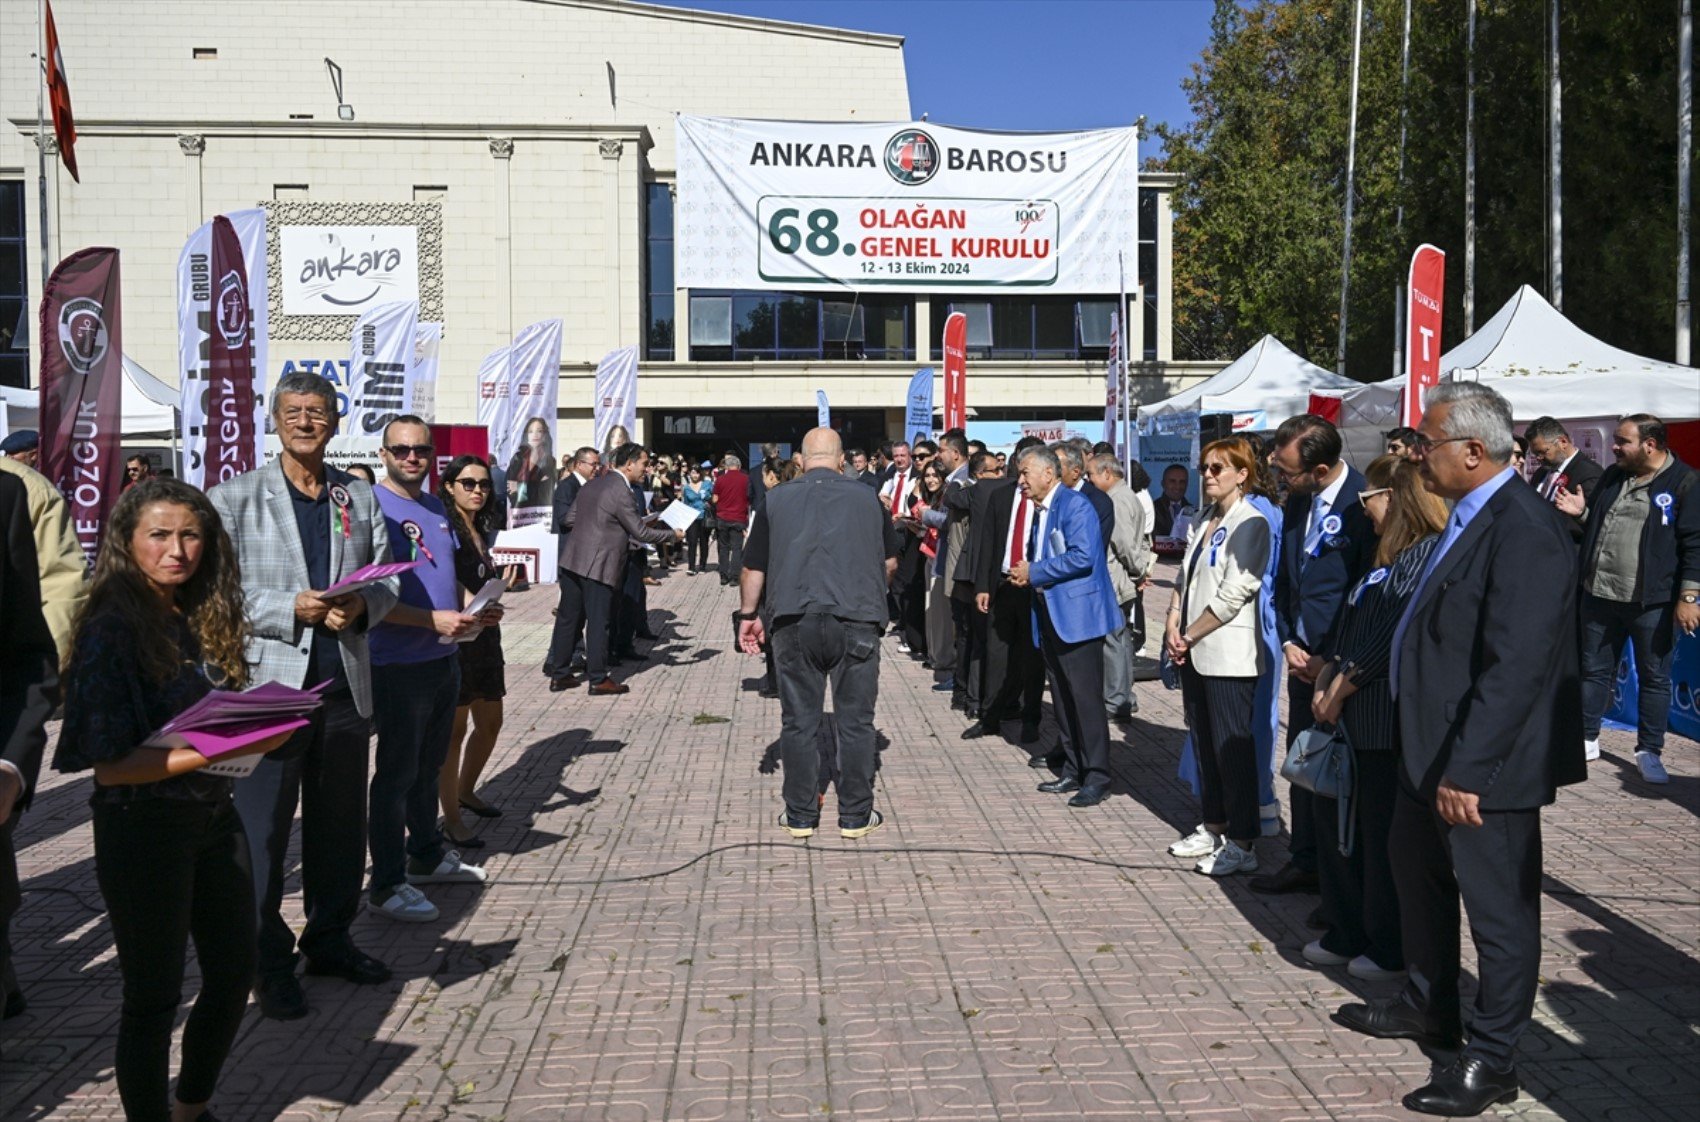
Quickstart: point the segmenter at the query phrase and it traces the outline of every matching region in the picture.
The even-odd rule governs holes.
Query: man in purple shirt
[[[377,741],[370,795],[368,838],[373,866],[367,907],[378,914],[400,921],[430,922],[439,912],[416,885],[482,882],[487,878],[482,868],[464,863],[456,851],[446,848],[437,826],[438,778],[447,753],[460,680],[456,643],[439,639],[459,640],[500,621],[499,605],[474,618],[461,611],[471,597],[454,576],[455,539],[442,503],[422,490],[434,450],[426,423],[412,415],[397,418],[386,427],[380,454],[387,476],[373,489],[386,521],[394,560],[419,562],[417,567],[401,575],[398,603],[369,634]]]

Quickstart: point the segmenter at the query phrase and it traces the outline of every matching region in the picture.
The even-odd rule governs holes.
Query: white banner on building
[[[982,292],[1022,288],[1082,294],[1118,291],[1118,254],[1137,251],[1137,130],[1128,128],[1065,133],[995,133],[916,122],[880,123],[769,121],[680,115],[677,119],[678,204],[675,215],[678,285],[691,288],[784,289],[888,287],[896,290]]]
[[[497,356],[486,358],[486,367],[498,387],[504,382],[508,392],[505,407],[500,393],[493,395],[490,436],[491,463],[504,466],[511,529],[548,521],[559,467],[556,452],[557,408],[562,342],[562,320],[553,318],[523,327],[503,354],[505,361],[492,362]],[[484,419],[486,369],[480,371],[480,420]]]
[[[393,418],[411,412],[411,389],[418,310],[415,300],[380,305],[363,314],[355,323],[351,339],[349,406],[342,436],[353,439],[378,439]]]
[[[638,362],[637,347],[630,346],[609,352],[599,361],[594,382],[594,444],[599,449],[605,448],[608,435],[615,426],[623,426],[628,434],[635,433]]]
[[[410,225],[369,225],[365,226],[281,226],[279,233],[280,272],[282,283],[282,310],[285,315],[359,315],[381,304],[419,300],[418,228]]]
[[[213,222],[209,221],[190,235],[179,257],[177,281],[179,332],[180,432],[185,446],[178,476],[196,487],[205,486],[205,465],[200,453],[205,447],[208,363],[210,356],[210,331],[218,319],[213,303],[221,285],[211,275]],[[266,212],[256,208],[226,214],[240,243],[246,279],[254,365],[255,442],[252,463],[261,463],[268,398],[265,385],[268,333],[268,296]]]
[[[416,326],[409,387],[410,393],[408,411],[430,423],[435,423],[435,403],[439,369],[439,360],[443,325],[439,323],[420,323]]]

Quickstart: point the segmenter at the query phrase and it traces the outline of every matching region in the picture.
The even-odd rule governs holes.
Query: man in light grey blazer
[[[1130,621],[1139,606],[1139,585],[1149,574],[1155,557],[1148,544],[1150,531],[1143,506],[1125,480],[1126,470],[1112,453],[1092,455],[1087,464],[1089,481],[1110,498],[1115,513],[1107,549],[1108,565],[1122,620]],[[1129,724],[1138,707],[1132,688],[1133,657],[1137,646],[1131,621],[1107,637],[1104,650],[1105,704],[1111,719],[1121,724]]]
[[[324,452],[338,420],[336,388],[320,375],[293,373],[282,378],[272,397],[272,414],[283,449],[277,461],[212,487],[208,496],[222,517],[239,556],[251,633],[247,649],[255,683],[276,681],[295,687],[325,685],[325,703],[308,725],[236,783],[235,802],[250,845],[259,916],[257,998],[265,1016],[291,1020],[307,1013],[306,997],[295,975],[297,938],[281,916],[285,853],[298,800],[302,810],[302,882],[307,924],[298,941],[308,972],[370,985],[389,979],[388,967],[354,947],[349,928],[359,908],[365,861],[365,818],[369,730],[373,704],[367,632],[397,601],[395,578],[331,599],[319,593],[366,565],[391,560],[386,524],[369,484],[324,463]]]

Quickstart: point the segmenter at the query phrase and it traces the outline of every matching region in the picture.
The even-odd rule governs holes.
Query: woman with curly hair
[[[174,479],[151,479],[126,490],[113,511],[66,664],[66,717],[53,765],[62,773],[93,769],[92,813],[96,876],[107,908],[124,983],[115,1059],[116,1081],[130,1122],[189,1122],[213,1117],[206,1107],[242,1017],[256,965],[256,912],[248,846],[232,801],[232,779],[199,772],[208,761],[193,749],[143,747],[154,731],[216,687],[236,690],[246,685],[244,601],[235,551],[213,506],[200,491]],[[168,1096],[171,1033],[181,998],[187,941],[194,938],[202,984],[184,1028],[181,1069],[174,1098]],[[282,744],[286,733],[251,748],[260,753]]]

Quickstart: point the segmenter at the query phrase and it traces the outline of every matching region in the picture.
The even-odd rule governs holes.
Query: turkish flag
[[[46,77],[54,129],[62,161],[74,181],[80,182],[74,150],[76,134],[70,96],[50,2],[45,5]]]

